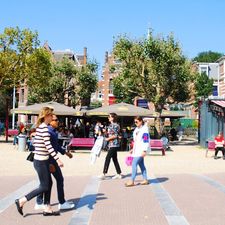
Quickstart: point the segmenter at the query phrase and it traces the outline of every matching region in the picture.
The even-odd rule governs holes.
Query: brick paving
[[[220,159],[214,160],[211,153],[206,159],[204,150],[196,145],[184,145],[180,144],[171,146],[173,151],[166,152],[165,158],[157,152],[153,152],[145,159],[148,173],[151,184],[147,186],[138,185],[131,188],[127,188],[123,185],[129,178],[131,168],[126,166],[124,162],[127,152],[119,152],[118,156],[124,176],[123,180],[114,180],[110,179],[115,173],[115,169],[112,163],[110,166],[109,173],[109,179],[100,181],[95,176],[101,174],[105,156],[105,152],[98,158],[95,165],[90,165],[90,157],[88,151],[77,151],[72,159],[62,156],[65,166],[62,170],[65,178],[65,185],[66,199],[76,202],[75,209],[62,212],[60,216],[56,217],[43,217],[41,211],[33,211],[34,199],[27,203],[24,209],[25,217],[20,216],[17,212],[14,203],[10,203],[9,207],[1,212],[0,225],[27,225],[25,224],[43,225],[47,224],[60,225],[88,224],[93,225],[180,225],[225,225],[225,160]],[[0,208],[4,199],[8,196],[14,197],[18,190],[33,180],[36,180],[36,174],[31,163],[25,160],[28,152],[20,152],[9,143],[0,142]],[[53,186],[52,201],[53,209],[57,210],[57,203],[56,186],[54,182]],[[137,178],[137,184],[143,178],[139,175]]]

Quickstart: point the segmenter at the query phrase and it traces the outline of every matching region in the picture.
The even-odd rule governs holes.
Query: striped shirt
[[[48,132],[48,128],[46,124],[44,123],[43,123],[36,129],[36,133],[33,144],[35,148],[34,153],[35,153],[34,158],[36,160],[40,160],[40,161],[44,160],[48,160],[50,155],[56,160],[60,159],[59,158],[58,155],[55,151],[51,144],[50,139],[50,133]]]

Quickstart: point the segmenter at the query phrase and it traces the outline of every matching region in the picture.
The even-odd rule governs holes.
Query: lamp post
[[[16,90],[15,86],[14,85],[13,92],[13,110],[15,109],[16,97],[15,95],[17,94],[15,94]],[[16,128],[15,127],[15,113],[13,112],[12,117],[12,129]]]
[[[6,108],[5,109],[6,115],[5,128],[6,142],[8,142],[8,135],[9,121],[9,114],[8,110],[9,106],[8,108],[9,102],[9,98],[7,95],[6,100]]]

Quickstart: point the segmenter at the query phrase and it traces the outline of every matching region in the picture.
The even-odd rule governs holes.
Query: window
[[[208,75],[208,66],[200,66],[200,73],[203,74],[201,73],[206,73],[207,77]]]
[[[113,94],[113,84],[112,79],[110,79],[109,84],[109,94]]]
[[[218,96],[218,87],[217,86],[213,86],[213,96]]]
[[[21,103],[24,103],[24,89],[21,89],[21,99],[20,97]]]
[[[102,91],[99,91],[98,94],[98,98],[100,98],[101,100],[102,96]]]

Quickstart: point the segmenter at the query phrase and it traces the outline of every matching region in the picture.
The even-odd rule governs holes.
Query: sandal
[[[149,181],[147,180],[142,181],[140,184],[143,185],[148,185],[149,183]]]
[[[43,216],[59,216],[60,214],[60,212],[58,211],[47,212],[43,211]]]
[[[125,183],[125,185],[126,187],[130,187],[135,186],[134,182],[129,182]]]
[[[18,212],[23,216],[23,208],[20,206],[19,199],[16,199],[15,202]]]

